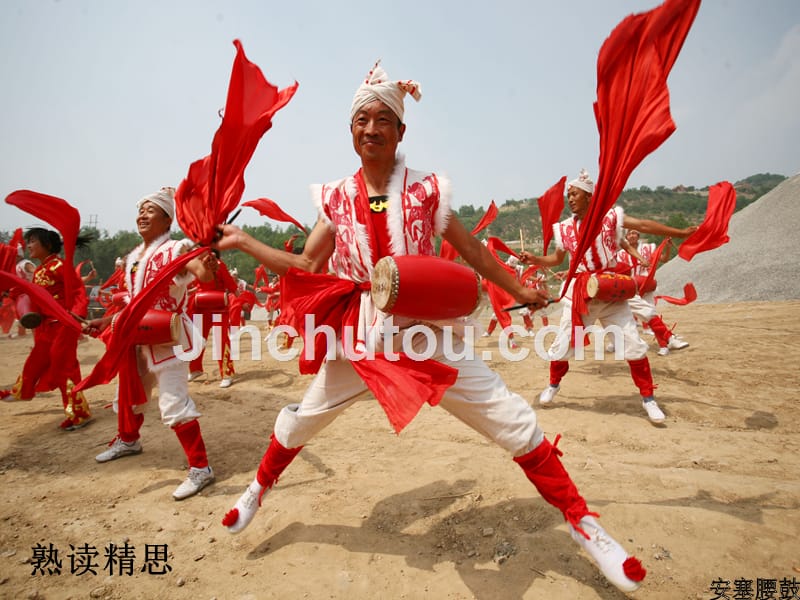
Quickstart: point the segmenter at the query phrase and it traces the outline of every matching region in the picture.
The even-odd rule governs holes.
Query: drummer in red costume
[[[231,320],[230,315],[231,299],[238,293],[238,282],[233,278],[226,265],[212,253],[208,253],[204,259],[209,270],[214,273],[213,279],[208,282],[197,281],[194,293],[190,295],[189,314],[193,319],[196,314],[202,317],[202,339],[206,340],[212,327],[216,327],[215,334],[220,336],[219,345],[220,358],[218,362],[221,381],[218,387],[227,388],[232,385],[235,370],[231,355],[230,330]],[[205,345],[197,357],[190,362],[189,369],[188,381],[193,381],[204,375],[203,364]],[[220,303],[211,310],[204,311],[197,301],[204,292],[211,292],[220,296]]]
[[[85,426],[92,418],[88,402],[82,392],[73,393],[72,387],[82,379],[77,353],[79,333],[56,320],[45,317],[41,324],[33,330],[34,345],[24,365],[22,373],[10,391],[0,391],[0,397],[16,400],[31,400],[37,392],[60,389],[66,419],[59,425],[62,430],[71,431]],[[33,274],[32,282],[45,288],[55,300],[74,315],[83,319],[87,315],[88,301],[83,286],[75,286],[76,291],[69,304],[65,296],[65,277],[70,276],[74,269],[73,265],[66,265],[58,255],[64,245],[58,232],[41,228],[31,228],[24,236],[29,257],[40,262]],[[79,236],[76,244],[83,247],[89,240]]]
[[[636,323],[627,301],[607,302],[593,299],[589,304],[589,313],[583,319],[587,327],[598,320],[604,328],[615,326],[621,329],[623,336],[624,358],[628,362],[632,378],[642,397],[642,404],[651,422],[658,424],[665,422],[665,416],[654,398],[654,386],[649,361],[646,355],[648,346],[639,335]],[[635,248],[631,248],[622,235],[622,228],[626,227],[657,235],[685,238],[697,228],[676,229],[651,220],[639,219],[624,215],[622,207],[616,206],[610,209],[603,218],[601,231],[585,255],[579,258],[578,273],[599,273],[614,272],[617,266],[617,252],[624,247],[641,261]],[[560,266],[568,252],[573,260],[582,221],[587,213],[594,189],[594,183],[583,169],[579,176],[568,184],[567,197],[572,216],[553,226],[556,251],[548,256],[536,256],[524,251],[520,256],[523,262],[545,267]],[[540,395],[540,404],[550,404],[560,389],[560,382],[569,369],[568,358],[574,355],[573,338],[572,293],[575,283],[574,279],[562,300],[563,307],[559,333],[548,351],[550,358],[550,384]]]
[[[214,474],[209,464],[198,419],[201,415],[188,392],[188,363],[176,356],[173,343],[136,345],[133,368],[120,373],[117,398],[113,405],[118,414],[118,433],[107,449],[94,458],[101,463],[141,453],[140,430],[144,420],[144,410],[154,387],[158,386],[158,402],[162,423],[173,429],[185,453],[189,467],[188,477],[173,493],[174,500],[181,500],[194,495],[214,480]],[[151,282],[159,271],[192,246],[191,239],[171,240],[170,229],[174,213],[174,188],[166,187],[137,201],[137,229],[143,241],[127,257],[125,265],[125,289],[135,297]],[[188,284],[196,277],[200,281],[210,281],[214,275],[199,256],[188,262],[184,270],[175,277],[163,294],[156,299],[153,308],[180,315],[180,344],[191,352],[191,322],[186,314]],[[86,332],[94,334],[110,326],[113,317],[105,317],[88,322]],[[137,369],[141,387],[122,380],[131,372],[135,378]],[[128,397],[124,390],[137,391],[136,397]]]
[[[653,333],[659,346],[658,355],[663,356],[669,355],[670,350],[676,350],[688,347],[689,343],[670,330],[657,312],[655,300],[655,288],[647,292],[641,292],[632,298],[628,302],[635,317],[639,318]],[[624,250],[620,250],[617,255],[617,260],[621,264],[630,266],[632,277],[645,277],[657,266],[652,264],[652,260],[656,251],[656,243],[640,241],[640,232],[634,229],[629,229],[625,235],[628,244],[637,251],[642,260],[638,260],[635,256]],[[669,260],[669,245],[667,245],[660,262]]]
[[[502,268],[486,248],[466,230],[450,209],[450,182],[444,175],[407,169],[404,158],[395,152],[406,131],[403,98],[407,92],[419,101],[420,89],[415,81],[391,81],[377,63],[355,94],[350,114],[353,147],[361,159],[361,169],[354,175],[311,189],[319,209],[319,219],[300,255],[269,248],[232,225],[221,226],[220,249],[235,248],[247,252],[284,278],[284,307],[296,307],[297,289],[316,278],[329,283],[328,289],[353,289],[349,301],[357,310],[351,321],[358,323],[357,339],[367,345],[373,342],[370,333],[381,335],[380,326],[388,316],[377,311],[367,288],[375,262],[383,256],[434,255],[433,236],[444,237],[477,272],[509,292],[519,303],[543,308],[548,295],[525,286]],[[431,363],[453,375],[437,400],[440,406],[505,449],[546,500],[562,511],[574,539],[593,557],[606,577],[621,590],[634,591],[645,574],[640,564],[602,529],[559,460],[561,452],[545,438],[533,409],[479,358],[448,359],[442,351],[444,335],[440,327],[429,323],[436,339],[436,350],[430,361],[408,361],[392,368],[409,370],[408,379],[426,370]],[[308,441],[366,393],[370,377],[390,387],[397,377],[406,382],[406,376],[396,371],[388,378],[367,359],[349,361],[344,356],[343,338],[337,336],[338,355],[322,364],[300,403],[285,406],[277,417],[269,445],[252,482],[222,522],[232,534],[242,531],[253,519],[265,494]],[[419,404],[416,394],[402,388],[387,396],[375,394],[390,418],[390,401]],[[395,318],[389,341],[397,344],[405,328],[420,322]],[[326,288],[302,311],[322,317]],[[293,271],[316,273],[327,267],[339,278]],[[461,338],[452,341],[456,353],[465,349]]]

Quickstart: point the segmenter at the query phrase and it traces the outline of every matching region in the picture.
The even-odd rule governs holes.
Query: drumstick
[[[525,304],[519,304],[503,309],[504,312],[507,312],[524,308],[531,305]],[[559,300],[553,299],[548,299],[545,304],[544,308],[550,305],[550,304],[559,302]]]
[[[524,252],[525,251],[524,247],[524,243],[523,232],[522,228],[519,229],[520,239],[520,248],[521,252]]]
[[[238,216],[241,212],[242,208],[238,208],[233,214],[226,222],[226,224],[232,224],[233,222]]]

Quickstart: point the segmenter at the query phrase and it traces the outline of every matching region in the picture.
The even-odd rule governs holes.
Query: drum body
[[[587,294],[590,299],[609,302],[618,302],[625,301],[634,297],[637,293],[636,281],[631,276],[613,273],[598,273],[590,276],[587,282]]]
[[[37,312],[30,298],[27,294],[22,293],[17,296],[15,302],[16,310],[20,324],[25,328],[29,329],[33,329],[39,326],[43,319],[41,313]]]
[[[228,293],[222,290],[199,290],[193,295],[194,301],[193,312],[206,314],[219,313],[227,310],[228,300]]]
[[[132,343],[144,345],[159,344],[177,344],[180,336],[180,318],[178,314],[167,311],[155,309],[150,309],[138,324],[133,333]],[[113,333],[119,313],[113,317],[111,324]]]
[[[649,284],[645,285],[645,282],[647,278],[646,276],[636,276],[635,278],[638,291],[640,295],[651,292],[655,291],[657,284],[656,280],[654,279],[649,282]]]
[[[422,320],[435,320],[455,318],[470,314],[477,308],[480,301],[480,278],[474,270],[458,263],[435,256],[408,255],[382,258],[376,263],[371,279],[371,295],[376,308],[390,314]]]

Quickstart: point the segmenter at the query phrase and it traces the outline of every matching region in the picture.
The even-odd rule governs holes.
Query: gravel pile
[[[794,175],[755,202],[733,215],[728,230],[730,241],[719,248],[698,254],[689,262],[677,257],[658,268],[656,277],[658,284],[657,294],[682,297],[684,283],[693,282],[698,294],[697,303],[718,303],[791,300],[800,299],[800,175]]]

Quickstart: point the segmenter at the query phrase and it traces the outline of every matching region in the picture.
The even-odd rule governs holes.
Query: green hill
[[[671,189],[661,185],[654,190],[644,186],[624,190],[618,201],[628,215],[656,220],[678,228],[699,224],[705,216],[709,186],[699,189],[689,186],[678,186]],[[519,247],[520,229],[527,249],[540,254],[542,250],[542,232],[537,198],[506,200],[502,205],[498,204],[499,213],[497,218],[481,237],[495,236]],[[736,212],[753,202],[785,180],[786,176],[766,173],[754,175],[733,184],[737,194]],[[485,209],[467,205],[457,208],[456,213],[470,231],[485,213]],[[562,218],[570,216],[566,203]]]

